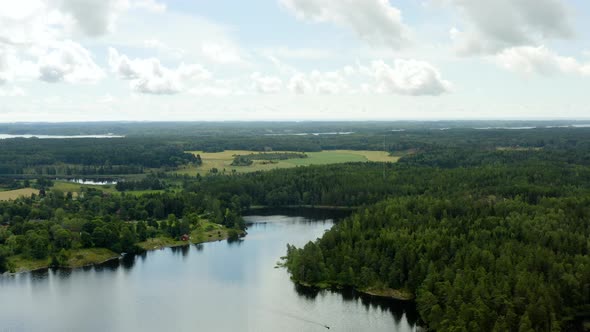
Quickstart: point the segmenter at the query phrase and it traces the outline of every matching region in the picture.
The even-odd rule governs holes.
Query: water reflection
[[[416,307],[414,302],[404,301],[400,301],[366,294],[359,292],[352,288],[332,289],[320,289],[316,287],[309,287],[294,282],[294,289],[298,295],[307,300],[313,301],[321,294],[329,293],[341,296],[345,302],[352,302],[356,304],[361,304],[368,312],[372,309],[377,309],[392,314],[396,321],[406,321],[412,325],[419,324],[419,318]]]
[[[251,224],[246,237],[236,242],[219,241],[205,244],[191,245],[147,252],[140,255],[128,255],[97,266],[74,269],[49,269],[0,278],[0,330],[21,331],[190,331],[196,330],[215,331],[326,331],[325,325],[336,331],[416,331],[417,314],[412,304],[365,296],[351,289],[335,290],[318,290],[295,285],[284,268],[274,268],[278,260],[284,255],[287,242],[299,246],[318,237],[335,222],[327,217],[315,223],[310,216],[289,216],[284,212],[279,215],[262,215],[246,217]]]

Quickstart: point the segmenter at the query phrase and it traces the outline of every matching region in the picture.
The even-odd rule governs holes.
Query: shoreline
[[[363,289],[352,286],[344,286],[330,283],[326,282],[322,283],[311,284],[295,280],[296,279],[291,278],[293,282],[301,286],[307,287],[309,288],[324,289],[341,290],[348,287],[359,293],[369,296],[405,302],[415,302],[415,295],[411,293],[406,291],[387,288],[385,289],[371,289],[373,288]]]
[[[270,209],[299,209],[297,208],[306,209],[331,210],[338,210],[351,211],[356,210],[360,207],[356,206],[342,206],[320,205],[282,205],[278,206],[258,205],[254,205],[249,208],[248,211],[252,211]]]
[[[168,248],[187,246],[206,243],[221,241],[229,239],[229,235],[227,231],[224,231],[221,236],[211,237],[202,240],[186,241],[178,241],[171,238],[166,238],[175,242],[173,243],[159,244],[150,248],[139,247],[146,251],[153,251]],[[116,259],[120,259],[127,255],[126,253],[118,254],[112,251],[113,255],[105,259],[102,259],[98,261],[79,265],[63,266],[55,267],[58,269],[77,269],[91,266],[95,266],[107,263]],[[16,272],[7,272],[0,274],[0,277],[5,276],[13,276],[19,274],[33,272],[52,268],[49,257],[46,261],[50,262],[46,265],[28,269],[17,270]],[[248,233],[241,231],[239,239],[243,238]],[[110,250],[106,248],[91,248],[93,249]],[[145,240],[144,242],[148,242],[156,238]]]

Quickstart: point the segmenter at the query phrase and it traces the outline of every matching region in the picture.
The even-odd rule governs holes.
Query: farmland
[[[243,173],[269,170],[279,168],[290,168],[298,166],[321,165],[351,162],[396,162],[400,157],[390,156],[388,152],[382,151],[352,150],[333,150],[317,152],[307,152],[308,158],[302,158],[282,160],[275,163],[270,163],[260,160],[255,160],[252,165],[246,166],[232,166],[232,161],[236,155],[248,155],[257,152],[246,150],[227,150],[222,152],[210,153],[199,151],[190,151],[195,155],[200,155],[203,162],[200,167],[190,166],[184,167],[178,170],[176,173],[192,175],[199,174],[204,175],[215,169],[220,172],[232,173],[231,172]]]

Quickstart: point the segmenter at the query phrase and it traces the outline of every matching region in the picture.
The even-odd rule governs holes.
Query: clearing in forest
[[[5,191],[0,191],[0,201],[12,200],[16,199],[20,197],[29,197],[33,194],[38,194],[39,190],[31,188],[22,188],[24,189],[20,189]]]
[[[262,160],[254,160],[252,164],[247,166],[231,166],[235,156],[239,155],[243,156],[260,153],[256,151],[240,150],[228,150],[221,152],[211,153],[199,151],[191,151],[191,153],[200,155],[203,163],[200,167],[189,166],[181,169],[176,173],[194,175],[198,173],[202,175],[209,173],[212,169],[216,169],[220,172],[230,173],[234,171],[240,173],[250,172],[280,168],[289,168],[298,166],[319,165],[352,162],[366,162],[370,161],[379,162],[395,162],[400,158],[395,156],[390,156],[388,152],[382,151],[352,150],[329,150],[318,152],[306,152],[307,158],[300,158],[281,160],[272,163]],[[289,152],[287,151],[272,151],[275,152]]]

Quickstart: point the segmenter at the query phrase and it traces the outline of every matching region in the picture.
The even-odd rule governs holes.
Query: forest
[[[445,130],[409,127],[403,131],[359,125],[356,130],[342,125],[317,124],[325,130],[349,129],[355,133],[343,135],[273,136],[237,133],[220,136],[214,124],[199,137],[184,132],[177,136],[84,140],[56,140],[20,139],[0,141],[2,168],[12,175],[39,167],[69,167],[71,176],[80,176],[84,170],[117,167],[137,167],[144,176],[120,180],[112,191],[86,188],[79,192],[66,192],[52,189],[54,174],[43,171],[28,179],[6,176],[1,181],[6,187],[35,186],[44,190],[37,195],[0,203],[0,272],[13,270],[14,257],[51,260],[53,266],[61,266],[69,254],[79,248],[106,248],[118,253],[141,252],[140,242],[161,237],[173,239],[206,226],[221,225],[235,236],[246,228],[242,216],[255,207],[352,207],[355,212],[316,240],[301,247],[287,246],[284,264],[295,282],[312,287],[351,288],[371,294],[402,297],[415,301],[423,324],[433,331],[577,331],[590,314],[590,138],[587,128],[546,128],[519,130],[457,128]],[[240,164],[262,159],[303,158],[303,152],[343,148],[404,152],[397,163],[363,162],[300,167],[243,173],[210,172],[206,175],[189,176],[170,171],[182,164],[201,164],[201,158],[185,151],[202,150],[246,149],[252,151],[294,151],[290,153],[264,152],[238,156]],[[261,125],[253,125],[255,132],[266,132]],[[281,131],[300,129],[284,126]]]

